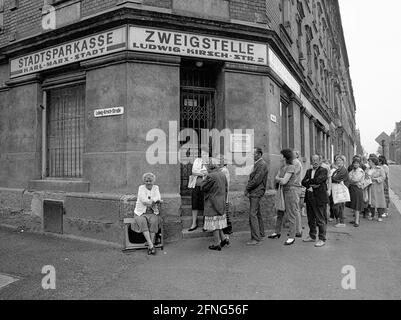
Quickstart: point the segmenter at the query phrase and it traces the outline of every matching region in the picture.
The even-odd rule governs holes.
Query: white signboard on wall
[[[269,66],[281,79],[299,98],[301,95],[301,86],[286,67],[281,61],[279,58],[269,46],[268,53],[268,62]]]
[[[252,64],[267,65],[267,45],[263,44],[219,37],[206,35],[201,35],[176,31],[129,26],[129,49],[136,51],[157,53],[213,59],[229,61]]]
[[[120,106],[118,107],[106,108],[102,109],[98,109],[94,110],[94,117],[102,117],[109,116],[120,115],[124,114],[124,107]]]
[[[126,35],[126,27],[122,27],[117,29],[107,31],[49,48],[16,58],[10,61],[11,69],[10,77],[12,78],[64,65],[93,58],[120,51],[125,50],[127,46]]]

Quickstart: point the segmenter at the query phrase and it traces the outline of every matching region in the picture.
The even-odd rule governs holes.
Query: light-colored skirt
[[[204,219],[204,227],[203,227],[206,231],[210,231],[221,230],[227,227],[227,223],[226,214],[222,214],[224,215],[210,216],[205,216]]]

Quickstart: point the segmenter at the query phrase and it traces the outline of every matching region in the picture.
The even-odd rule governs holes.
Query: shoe
[[[194,226],[196,227],[190,228],[187,230],[190,231],[190,232],[195,230],[199,227],[198,226]]]
[[[354,227],[359,227],[359,223],[354,223]]]
[[[317,240],[315,239],[314,239],[309,236],[307,238],[303,239],[303,242],[314,242]]]
[[[222,240],[220,245],[222,246],[220,247],[223,247],[230,244],[229,241],[229,239],[227,238],[223,240]]]
[[[287,246],[294,244],[295,243],[295,239],[292,239],[291,238],[287,239],[287,241],[283,244]]]
[[[373,221],[373,219],[370,215],[368,218],[369,221]]]
[[[219,245],[210,245],[209,248],[210,250],[214,250],[221,251],[221,246]]]
[[[317,247],[321,247],[325,245],[325,241],[320,240],[313,246]]]
[[[329,222],[333,222],[335,220],[333,218],[329,218],[328,220]]]
[[[377,218],[379,219],[376,221],[381,222],[384,220],[382,218]]]
[[[387,212],[386,214],[385,212],[383,215],[382,213],[382,218],[387,218],[388,216]]]
[[[267,237],[271,239],[277,239],[275,238],[279,239],[281,236],[281,234],[279,233],[274,233],[271,235]]]
[[[262,244],[260,243],[262,242],[253,240],[251,241],[246,243],[246,245],[251,246],[257,246]]]
[[[296,233],[296,235],[295,236],[299,238],[302,238],[302,232],[300,233]]]
[[[337,223],[334,227],[339,228],[347,226],[344,224],[346,223]]]
[[[153,248],[148,248],[148,255],[155,255],[156,253],[155,247],[151,247]]]

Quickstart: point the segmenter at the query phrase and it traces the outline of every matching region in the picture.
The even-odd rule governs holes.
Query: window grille
[[[82,177],[82,161],[84,141],[84,128],[85,90],[83,85],[49,90],[48,92],[47,137],[48,154],[47,165],[47,173],[48,177],[68,178],[78,178]]]

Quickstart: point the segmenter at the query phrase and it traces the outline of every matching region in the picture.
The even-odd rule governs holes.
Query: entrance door
[[[183,156],[190,160],[188,164],[181,164],[181,195],[185,196],[190,194],[190,190],[187,188],[189,176],[192,171],[192,165],[193,161],[200,153],[203,141],[205,147],[209,148],[209,139],[201,139],[201,133],[202,129],[211,129],[215,128],[215,77],[216,71],[210,67],[199,67],[188,65],[181,68],[181,80],[180,109],[180,130],[188,128],[193,129],[197,136],[190,138],[194,143],[193,147]],[[187,143],[182,141],[182,144]]]

